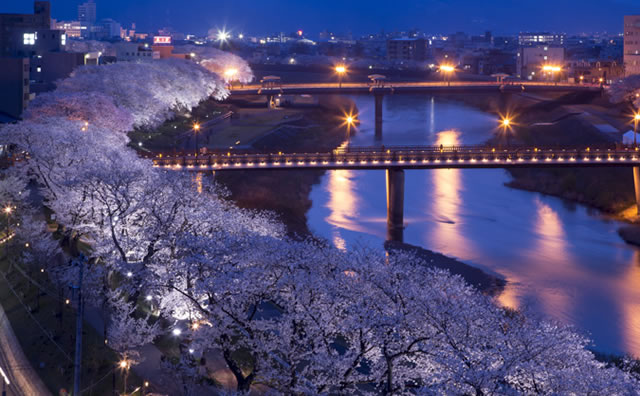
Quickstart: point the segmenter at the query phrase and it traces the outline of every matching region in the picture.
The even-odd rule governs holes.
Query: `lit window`
[[[61,45],[64,45],[62,46],[66,45],[66,34],[62,34],[61,37]]]
[[[24,33],[23,37],[23,41],[24,45],[35,45],[36,35],[35,33]]]

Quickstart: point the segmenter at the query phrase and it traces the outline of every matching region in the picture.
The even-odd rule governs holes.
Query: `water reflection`
[[[627,352],[640,356],[640,256],[637,249],[624,243],[616,233],[619,224],[602,218],[581,206],[568,206],[561,200],[504,187],[509,178],[503,170],[416,170],[406,172],[405,197],[406,241],[459,259],[507,279],[507,287],[498,301],[507,306],[530,309],[543,316],[571,325],[593,337],[597,350],[614,353]],[[386,232],[385,178],[382,171],[327,172],[321,184],[312,190],[313,206],[307,214],[310,229],[341,247],[363,241],[382,247]],[[395,95],[386,97],[384,145],[481,143],[491,137],[495,126],[495,118],[461,105],[436,99]],[[362,127],[350,144],[364,146],[374,143],[373,111],[361,112]],[[356,102],[361,110],[374,105],[370,97],[357,97]]]
[[[622,315],[623,329],[622,334],[626,351],[632,351],[635,356],[640,356],[640,297],[638,292],[640,289],[640,252],[636,251],[628,264],[628,271],[624,274],[625,286],[618,291],[617,299],[623,303]]]
[[[353,172],[349,170],[335,170],[328,173],[329,180],[328,183],[328,189],[330,196],[327,205],[330,208],[331,212],[327,219],[329,223],[337,227],[353,229],[354,225],[354,220],[358,214],[358,205],[359,201],[354,191]]]

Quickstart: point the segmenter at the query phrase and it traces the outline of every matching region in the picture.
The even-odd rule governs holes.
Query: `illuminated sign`
[[[169,36],[155,36],[153,40],[154,40],[154,44],[171,44],[171,37]]]

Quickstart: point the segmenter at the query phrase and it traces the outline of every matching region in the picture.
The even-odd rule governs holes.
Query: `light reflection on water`
[[[559,199],[507,188],[503,184],[511,179],[504,170],[443,170],[407,170],[405,185],[405,242],[450,255],[506,278],[508,285],[498,301],[506,306],[524,308],[574,326],[594,339],[597,350],[608,352],[629,352],[640,356],[640,252],[623,242],[616,233],[619,224],[590,213],[585,207],[567,204]],[[330,171],[312,191],[313,206],[308,215],[309,226],[318,234],[327,238],[341,249],[360,243],[381,246],[386,234],[385,171]],[[387,96],[385,100],[385,108],[382,144],[387,145],[481,143],[490,137],[496,124],[493,117],[455,103],[416,96]],[[360,131],[352,138],[351,145],[374,145],[373,98],[356,97],[361,123]]]

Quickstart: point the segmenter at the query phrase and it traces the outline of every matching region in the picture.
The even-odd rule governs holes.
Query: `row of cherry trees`
[[[633,394],[639,390],[636,380],[621,370],[603,366],[585,348],[589,341],[570,329],[501,308],[456,277],[430,269],[414,256],[363,249],[342,252],[317,241],[291,241],[284,236],[283,228],[267,214],[241,210],[226,201],[218,187],[205,179],[196,183],[190,176],[158,170],[127,147],[126,132],[137,126],[156,125],[171,117],[175,109],[188,110],[210,95],[219,99],[228,95],[219,76],[195,63],[175,60],[140,64],[125,63],[86,67],[60,83],[56,91],[39,96],[31,105],[23,121],[0,130],[0,141],[25,154],[0,180],[0,199],[14,203],[23,215],[17,238],[34,243],[28,258],[50,266],[49,272],[61,285],[76,277],[77,268],[48,261],[61,247],[51,238],[37,209],[38,195],[52,212],[69,247],[81,242],[91,245],[91,258],[86,263],[85,289],[95,305],[103,305],[111,318],[108,331],[109,345],[129,360],[139,360],[138,348],[165,334],[179,334],[183,347],[181,356],[170,364],[184,385],[185,394],[195,392],[203,374],[198,359],[212,350],[218,351],[235,378],[241,393],[260,383],[276,393],[299,394],[337,393],[512,394]],[[135,312],[155,312],[160,321]],[[27,181],[37,182],[37,194],[28,188]]]

